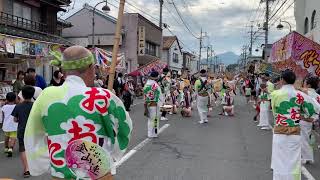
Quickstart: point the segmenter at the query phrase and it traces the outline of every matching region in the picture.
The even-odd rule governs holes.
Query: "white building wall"
[[[309,38],[316,42],[320,43],[320,0],[299,0],[295,1],[295,12],[296,26],[297,32],[304,35]],[[316,11],[315,22],[316,27],[313,29],[311,29],[312,25],[312,14],[315,10]],[[307,17],[308,19],[308,33],[305,34],[305,21]]]
[[[191,63],[190,72],[193,74],[197,72],[198,61],[194,59],[190,61],[192,62]]]
[[[170,49],[169,50],[170,55],[169,56],[170,61],[169,66],[170,64],[170,69],[178,71],[182,71],[181,70],[183,66],[183,56],[180,49],[178,44],[176,40],[172,45]],[[173,62],[173,55],[174,53],[178,54],[178,58],[180,60],[176,63],[177,62]]]

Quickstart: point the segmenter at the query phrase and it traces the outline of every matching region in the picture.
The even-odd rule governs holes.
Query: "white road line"
[[[4,141],[1,141],[0,144],[4,144]]]
[[[301,172],[307,179],[308,180],[315,180],[315,179],[311,174],[305,167],[305,166],[302,165],[301,168]],[[273,131],[273,127],[270,125],[268,126],[272,128]]]
[[[301,169],[302,174],[308,179],[306,180],[315,180],[315,179],[311,174],[305,167],[306,166],[302,166]]]
[[[141,149],[148,143],[152,140],[151,138],[147,138],[140,143],[134,147],[134,148],[124,155],[120,161],[116,162],[116,168],[117,168],[123,164],[125,162],[137,152]],[[166,124],[162,126],[159,131],[158,135],[159,135],[166,129],[170,126],[170,124]]]

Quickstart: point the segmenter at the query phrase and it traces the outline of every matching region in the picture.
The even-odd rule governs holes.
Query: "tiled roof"
[[[163,39],[163,49],[166,50],[170,49],[175,40],[177,40],[177,37],[175,36],[164,36]]]

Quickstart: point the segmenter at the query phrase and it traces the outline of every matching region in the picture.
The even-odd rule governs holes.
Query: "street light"
[[[98,3],[94,6],[92,17],[92,47],[95,48],[95,15],[96,7],[101,4],[104,3],[106,4],[102,7],[102,10],[106,13],[110,11],[110,8],[107,3],[107,0],[103,0],[105,1],[102,1]]]
[[[284,21],[280,19],[280,23],[278,26],[277,24],[277,29],[280,30],[282,30],[284,27],[285,26],[281,24],[283,22],[288,24],[289,25],[289,29],[291,33],[292,31],[292,27],[290,23],[286,21]]]

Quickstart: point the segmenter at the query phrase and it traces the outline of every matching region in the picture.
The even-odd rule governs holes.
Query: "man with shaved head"
[[[132,122],[121,100],[110,91],[105,89],[94,87],[95,71],[95,64],[93,54],[85,48],[80,46],[73,46],[68,48],[61,55],[61,52],[51,52],[55,59],[51,61],[51,64],[62,69],[66,75],[65,83],[59,87],[50,87],[45,89],[35,102],[29,117],[25,133],[25,145],[27,157],[31,175],[36,176],[43,174],[50,170],[52,179],[96,179],[111,180],[110,170],[114,165],[113,160],[119,161],[128,146],[132,129]]]

